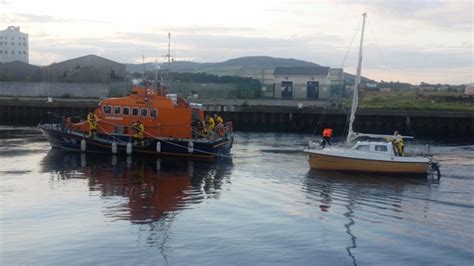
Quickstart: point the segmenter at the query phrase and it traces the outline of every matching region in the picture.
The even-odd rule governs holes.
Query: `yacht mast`
[[[350,143],[353,133],[353,123],[355,119],[355,113],[357,109],[358,101],[358,89],[360,82],[361,77],[362,57],[363,47],[363,43],[365,24],[366,19],[367,15],[366,13],[362,13],[363,19],[361,35],[358,60],[357,71],[356,75],[354,88],[353,93],[353,97],[352,102],[350,119],[349,126],[349,130],[346,142],[348,144]]]

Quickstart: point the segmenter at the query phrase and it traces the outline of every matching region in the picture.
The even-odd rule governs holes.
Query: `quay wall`
[[[218,113],[227,121],[233,121],[235,131],[308,133],[320,135],[323,127],[328,126],[333,128],[336,136],[341,136],[347,133],[349,110],[343,109],[320,107],[306,107],[300,108],[289,106],[249,106],[215,105],[204,105],[204,109],[209,113]],[[453,140],[474,141],[474,112],[434,111],[379,110],[365,109],[358,110],[354,127],[356,131],[369,133],[390,134],[396,129],[404,135],[412,135],[418,138],[447,139]],[[49,104],[45,99],[39,100],[24,100],[0,99],[0,125],[25,125],[34,126],[41,122],[46,122],[48,118],[47,113],[52,112],[65,116],[74,115],[73,119],[84,118],[90,108],[97,106],[99,100],[62,99]]]

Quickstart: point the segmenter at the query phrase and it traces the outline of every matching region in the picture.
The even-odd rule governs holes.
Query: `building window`
[[[130,108],[128,107],[123,107],[123,115],[127,115],[127,117],[130,113]]]
[[[26,55],[26,51],[22,51],[24,52],[22,53]]]
[[[109,105],[105,105],[107,106],[103,106],[103,110],[105,114],[110,114],[112,109],[113,108]]]
[[[141,115],[142,117],[146,117],[148,114],[148,109],[144,108],[142,108],[141,111]]]
[[[0,54],[3,54],[3,50],[0,50]]]
[[[14,42],[11,42],[11,45],[14,45]]]
[[[114,109],[114,114],[116,115],[120,115],[121,113],[121,107],[119,106],[115,106]]]
[[[11,51],[11,54],[14,54],[14,51]]]
[[[292,98],[293,94],[293,82],[291,81],[283,81],[281,85],[281,98]]]
[[[138,116],[139,112],[139,109],[137,108],[133,108],[132,111],[132,116]]]

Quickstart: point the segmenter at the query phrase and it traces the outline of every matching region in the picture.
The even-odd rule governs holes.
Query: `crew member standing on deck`
[[[325,148],[326,144],[331,145],[331,140],[333,133],[333,129],[326,127],[328,128],[324,128],[323,133],[322,131],[323,139],[321,143],[322,147]]]
[[[206,123],[205,134],[207,135],[211,134],[214,130],[215,126],[215,122],[213,118],[208,115],[206,115]]]
[[[94,137],[97,131],[97,122],[98,118],[95,114],[95,109],[91,109],[88,115],[87,116],[87,120],[89,124],[89,137]]]
[[[214,120],[216,125],[223,124],[224,121],[223,121],[222,117],[216,114],[214,114],[213,117]]]
[[[404,156],[404,143],[403,139],[401,135],[398,131],[395,131],[394,134],[394,138],[393,142],[395,146],[397,153],[400,156]]]
[[[225,131],[225,127],[223,123],[224,122],[222,118],[216,114],[215,115],[214,113],[213,118],[215,122],[215,130],[218,135],[222,137],[223,136],[224,136]]]
[[[140,121],[138,121],[134,123],[133,126],[134,132],[135,130],[134,137],[136,139],[143,139],[144,133],[144,124]]]

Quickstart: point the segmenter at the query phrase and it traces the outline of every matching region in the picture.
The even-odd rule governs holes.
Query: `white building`
[[[20,32],[20,27],[16,26],[8,26],[7,29],[0,31],[0,63],[6,63],[14,61],[20,61],[25,63],[29,63],[28,34]]]
[[[264,69],[262,80],[263,85],[262,90],[264,97],[276,98],[277,99],[311,99],[315,100],[322,99],[329,99],[331,87],[336,86],[340,86],[342,89],[343,81],[343,70],[339,68],[332,69],[328,67],[316,66],[305,66],[301,67],[277,67],[274,69]]]

